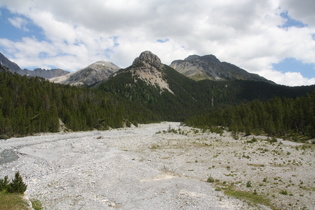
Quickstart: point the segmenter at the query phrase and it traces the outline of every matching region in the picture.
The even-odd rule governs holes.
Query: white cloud
[[[314,8],[313,0],[303,0],[298,2],[291,0],[286,1],[276,0],[257,1],[253,0],[215,0],[211,1],[205,0],[194,1],[188,0],[148,0],[144,1],[136,0],[70,0],[38,1],[26,0],[22,2],[18,0],[2,0],[2,4],[7,6],[12,12],[24,15],[31,20],[43,30],[46,40],[39,40],[33,37],[25,38],[18,42],[11,42],[7,40],[0,41],[0,45],[5,46],[8,50],[16,51],[14,61],[22,66],[44,66],[55,65],[61,68],[73,70],[83,67],[97,60],[107,59],[123,67],[129,66],[135,57],[145,50],[149,50],[158,55],[164,63],[169,64],[172,60],[184,58],[191,54],[214,54],[221,60],[235,64],[251,72],[260,74],[282,84],[291,85],[312,84],[313,80],[304,78],[300,74],[293,78],[291,73],[283,74],[272,70],[272,63],[277,63],[287,57],[293,57],[305,63],[315,63],[315,42],[312,36],[315,32],[314,25],[314,15],[310,8]],[[285,21],[279,14],[287,10],[289,15],[310,25],[304,28],[279,28]],[[40,59],[40,52],[45,52],[48,56]],[[169,40],[163,43],[156,40]]]
[[[15,18],[10,18],[8,19],[11,24],[15,27],[23,30],[24,31],[28,31],[28,28],[27,30],[26,25],[28,21],[26,19],[19,17],[13,17]]]
[[[308,79],[303,77],[300,72],[290,72],[282,73],[277,71],[271,70],[267,71],[263,71],[261,75],[268,79],[273,81],[279,84],[291,86],[297,86],[310,85],[314,85],[315,83],[315,78]]]

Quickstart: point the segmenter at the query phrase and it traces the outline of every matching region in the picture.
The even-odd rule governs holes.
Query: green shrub
[[[213,177],[210,176],[207,180],[207,182],[212,183],[215,181]]]
[[[12,193],[18,193],[22,194],[26,191],[27,187],[28,186],[24,183],[22,178],[19,172],[16,172],[15,174],[15,178],[10,182],[7,188],[7,192]]]
[[[9,182],[8,181],[8,176],[5,176],[4,179],[0,179],[0,192],[6,190],[8,186]]]
[[[248,181],[246,184],[247,189],[248,188],[253,186],[252,185],[251,181]]]
[[[37,200],[38,199],[34,199],[30,200],[32,204],[33,209],[36,210],[42,210],[43,208],[41,201]]]

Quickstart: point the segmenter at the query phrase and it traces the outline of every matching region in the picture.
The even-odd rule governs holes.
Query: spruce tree
[[[16,172],[15,177],[9,184],[7,190],[7,192],[12,193],[18,193],[22,194],[26,191],[27,187],[28,186],[24,183],[22,178],[19,172],[20,171]]]

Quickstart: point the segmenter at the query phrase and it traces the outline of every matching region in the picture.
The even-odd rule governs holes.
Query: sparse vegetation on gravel
[[[26,182],[28,186],[27,194],[30,199],[39,199],[42,203],[44,208],[57,208],[61,209],[78,208],[109,209],[113,207],[123,209],[138,207],[145,208],[152,207],[153,202],[156,209],[181,207],[186,209],[201,206],[209,207],[214,205],[219,208],[236,209],[263,209],[267,206],[272,209],[312,209],[314,205],[315,190],[315,145],[268,138],[264,136],[244,136],[237,134],[237,141],[231,132],[212,133],[208,130],[203,130],[182,126],[178,123],[165,122],[160,124],[142,125],[138,127],[100,131],[48,135],[28,137],[3,141],[0,146],[0,153],[6,149],[19,152],[19,159],[0,165],[0,176],[9,175],[15,170],[19,170],[26,175]]]

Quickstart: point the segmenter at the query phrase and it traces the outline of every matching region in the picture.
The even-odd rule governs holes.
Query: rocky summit
[[[132,73],[132,75],[136,80],[139,79],[143,81],[148,85],[154,86],[160,89],[162,92],[166,90],[167,91],[174,94],[172,90],[170,88],[168,83],[163,77],[163,65],[161,62],[160,58],[151,52],[149,51],[145,51],[140,54],[140,56],[135,59],[132,65],[128,70]]]
[[[135,59],[132,65],[135,66],[144,66],[142,65],[149,66],[153,66],[157,68],[160,68],[162,65],[160,58],[151,52],[149,51],[145,51],[141,53],[140,56]]]
[[[213,80],[221,80],[225,81],[236,80],[241,80],[262,81],[272,83],[274,83],[256,74],[250,73],[232,64],[226,62],[222,62],[213,55],[197,56],[199,55],[191,55],[183,60],[176,60],[172,62],[170,66],[179,72],[188,77],[195,80],[202,80],[206,79]]]

